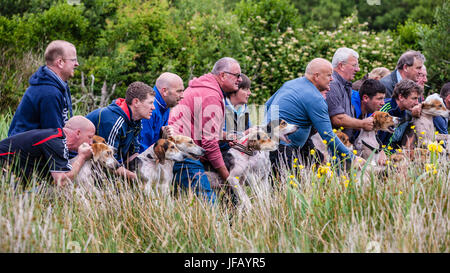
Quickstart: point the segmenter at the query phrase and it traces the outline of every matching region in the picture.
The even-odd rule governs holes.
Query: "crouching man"
[[[107,107],[97,109],[93,111],[86,116],[95,126],[96,130],[96,134],[102,137],[106,140],[107,144],[115,148],[115,157],[122,165],[116,171],[116,173],[132,180],[137,178],[136,173],[129,171],[126,167],[128,162],[138,155],[140,146],[139,138],[141,129],[141,119],[150,119],[152,112],[155,108],[154,104],[155,94],[154,90],[149,86],[142,82],[132,82],[127,89],[125,99],[121,98],[116,99]]]
[[[7,165],[11,166],[14,174],[27,184],[31,179],[34,171],[41,178],[46,178],[53,179],[57,186],[64,186],[76,176],[83,165],[92,155],[90,144],[95,133],[95,127],[89,120],[82,116],[74,116],[68,120],[63,128],[47,129],[36,129],[17,134],[5,139],[0,142],[0,163],[5,170]],[[74,161],[70,165],[68,155],[69,151],[79,152]],[[82,145],[84,142],[89,145]]]

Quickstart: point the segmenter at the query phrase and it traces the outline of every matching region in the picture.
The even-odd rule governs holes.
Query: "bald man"
[[[282,119],[287,122],[299,126],[298,130],[289,136],[290,143],[280,141],[279,150],[271,153],[271,161],[274,166],[279,166],[279,155],[286,156],[288,166],[292,166],[292,156],[296,157],[300,156],[305,163],[311,163],[310,150],[313,146],[309,138],[312,126],[316,128],[322,139],[326,140],[331,153],[337,157],[352,158],[353,154],[346,148],[333,132],[328,112],[328,107],[325,100],[326,94],[330,89],[330,83],[332,79],[333,68],[330,62],[321,58],[315,58],[307,66],[305,76],[287,82],[266,102],[267,122]]]
[[[74,45],[65,41],[57,40],[50,43],[47,47],[44,54],[46,65],[40,67],[31,77],[29,81],[30,86],[25,92],[14,116],[8,132],[8,136],[12,136],[19,133],[35,129],[58,128],[62,128],[72,115],[72,104],[70,90],[67,81],[74,76],[74,69],[78,66],[76,49]]]
[[[162,137],[168,138],[173,135],[173,129],[168,124],[170,109],[176,106],[183,97],[184,86],[183,81],[177,74],[166,72],[160,75],[156,81],[155,85],[153,88],[156,94],[154,104],[155,108],[153,111],[150,120],[142,120],[142,129],[140,135],[140,154]]]
[[[0,162],[2,166],[11,165],[12,171],[27,184],[31,179],[34,171],[41,178],[46,178],[53,179],[58,186],[64,186],[67,182],[75,177],[87,159],[93,155],[90,146],[95,132],[95,127],[93,123],[83,116],[73,116],[66,124],[63,128],[49,129],[36,129],[14,135],[5,139],[0,142]],[[70,164],[68,155],[69,151],[79,152],[77,156]],[[90,145],[80,145],[86,143]]]

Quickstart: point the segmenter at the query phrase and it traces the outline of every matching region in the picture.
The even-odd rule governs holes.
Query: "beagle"
[[[330,157],[327,146],[323,142],[322,138],[320,137],[319,133],[317,133],[310,137],[316,149],[322,153],[324,157],[324,162],[328,162]],[[350,141],[348,135],[343,132],[339,130],[335,133],[340,140],[350,151],[353,150],[353,146]]]
[[[391,116],[388,112],[375,111],[372,115],[374,124],[374,129],[371,131],[366,131],[362,129],[361,130],[359,135],[355,141],[355,148],[359,156],[367,160],[374,150],[375,154],[374,162],[378,162],[377,154],[378,156],[378,152],[382,150],[381,144],[377,141],[377,132],[381,130],[386,132],[393,133],[395,129],[399,122],[399,118]]]
[[[420,117],[413,119],[413,124],[415,128],[416,135],[421,138],[418,144],[421,146],[421,144],[427,145],[431,142],[435,140],[435,130],[433,122],[433,117],[437,116],[441,116],[447,118],[449,117],[449,110],[446,108],[442,98],[437,94],[433,94],[428,96],[424,102],[422,102],[422,108],[421,112]]]
[[[93,136],[93,144],[91,145],[92,151],[92,158],[84,163],[77,176],[76,181],[80,183],[91,183],[102,178],[104,174],[104,170],[114,170],[118,168],[121,164],[114,158],[114,148],[110,146],[106,143],[105,139],[97,135]],[[81,144],[84,145],[89,145],[87,144]]]
[[[173,166],[176,161],[182,161],[187,158],[198,159],[205,154],[205,150],[204,149],[194,143],[194,142],[189,136],[177,135],[166,139],[160,139],[146,150],[135,158],[130,165],[130,170],[137,170],[137,173],[145,183],[144,191],[148,194],[151,193],[152,186],[156,186],[164,195],[168,195],[170,192],[170,186],[173,179]]]

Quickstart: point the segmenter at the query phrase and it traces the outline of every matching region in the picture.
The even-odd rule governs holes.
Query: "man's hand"
[[[90,159],[92,156],[92,149],[90,145],[86,143],[82,143],[78,148],[78,156],[79,156],[85,160]]]
[[[225,167],[227,166],[225,166],[218,168],[217,171],[219,175],[219,176],[224,182],[227,181],[229,174],[229,172],[227,168]]]
[[[361,121],[362,129],[364,129],[366,131],[372,131],[374,127],[373,117],[370,117],[366,118],[362,120]]]
[[[417,118],[420,117],[422,105],[420,102],[418,105],[414,106],[411,110],[411,112],[412,116]]]
[[[168,126],[164,126],[161,128],[162,132],[162,138],[167,139],[174,136],[175,134],[174,135],[174,130],[171,126],[167,125]]]
[[[128,170],[124,167],[122,166],[115,170],[115,173],[120,175],[130,180],[137,180],[137,175],[135,173]]]

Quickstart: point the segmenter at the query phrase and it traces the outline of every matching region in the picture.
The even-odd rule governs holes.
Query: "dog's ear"
[[[381,127],[382,129],[382,116],[383,118],[382,112],[378,111],[375,111],[372,116],[373,118],[374,129],[375,131],[380,129]]]
[[[106,142],[104,138],[100,136],[96,135],[94,135],[93,139],[93,143],[102,143],[106,144]]]
[[[95,143],[91,145],[92,151],[92,158],[94,162],[97,162],[100,157],[101,152],[101,148],[99,144],[97,143]]]
[[[168,147],[168,142],[162,139],[156,142],[154,147],[154,151],[157,158],[156,161],[156,163],[164,164],[165,160],[165,153]]]

